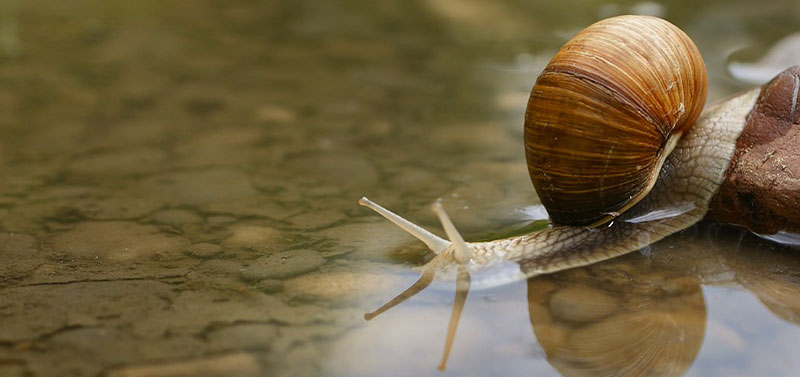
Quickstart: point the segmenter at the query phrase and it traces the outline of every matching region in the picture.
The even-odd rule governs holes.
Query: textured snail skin
[[[526,235],[486,242],[467,243],[473,254],[467,265],[474,287],[495,286],[537,275],[590,264],[637,250],[697,223],[705,216],[711,199],[718,190],[735,149],[737,139],[745,125],[747,116],[753,107],[759,94],[759,89],[755,89],[709,107],[681,140],[664,163],[657,182],[649,195],[609,225],[597,228],[578,226],[555,226]],[[457,265],[452,246],[432,260],[429,265],[444,273],[441,277],[447,278]]]

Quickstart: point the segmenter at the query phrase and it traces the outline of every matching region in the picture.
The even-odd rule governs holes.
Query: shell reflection
[[[679,376],[684,374],[692,364],[702,345],[706,321],[706,307],[699,280],[675,272],[652,268],[639,254],[603,263],[534,278],[528,281],[528,298],[530,318],[533,330],[551,365],[565,376]]]

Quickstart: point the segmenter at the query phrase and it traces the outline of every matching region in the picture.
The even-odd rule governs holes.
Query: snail
[[[421,277],[409,288],[376,310],[363,316],[368,320],[409,298],[429,285],[437,277],[456,280],[456,296],[440,370],[444,368],[462,307],[470,286],[490,287],[600,261],[640,249],[694,224],[704,218],[713,197],[723,180],[740,134],[761,90],[754,89],[703,109],[707,90],[707,80],[704,63],[694,43],[677,27],[662,19],[646,16],[619,16],[599,21],[583,30],[563,46],[535,82],[525,115],[525,151],[532,182],[553,223],[550,227],[529,234],[485,242],[465,242],[438,201],[433,206],[449,240],[441,238],[364,197],[358,203],[373,210],[425,243],[437,255],[421,269]]]

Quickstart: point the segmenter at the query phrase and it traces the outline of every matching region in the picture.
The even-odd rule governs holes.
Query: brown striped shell
[[[686,34],[666,20],[648,16],[619,16],[600,21],[586,28],[565,44],[543,71],[532,89],[525,116],[524,140],[529,172],[535,189],[553,222],[564,225],[599,225],[609,221],[643,198],[653,186],[664,161],[683,133],[695,123],[705,103],[707,88],[707,77],[704,63],[698,49]]]

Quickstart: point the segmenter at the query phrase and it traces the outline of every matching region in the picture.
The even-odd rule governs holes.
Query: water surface
[[[329,376],[484,375],[593,376],[625,370],[629,375],[787,376],[800,368],[793,351],[800,338],[800,279],[797,252],[733,229],[705,223],[633,254],[607,262],[484,291],[470,292],[446,372],[437,371],[453,297],[453,284],[439,283],[368,323],[361,318],[412,283],[418,275],[412,268],[432,258],[425,247],[356,203],[362,194],[441,234],[430,204],[439,197],[467,240],[519,231],[535,221],[537,200],[527,177],[521,140],[524,106],[533,80],[561,44],[592,21],[622,13],[656,14],[675,22],[694,39],[708,63],[711,101],[750,87],[727,73],[731,59],[757,61],[775,42],[797,31],[800,21],[794,1],[633,2],[584,1],[580,3],[466,0],[370,1],[5,1],[0,4],[0,271],[0,374],[12,376],[141,376],[146,375]]]

